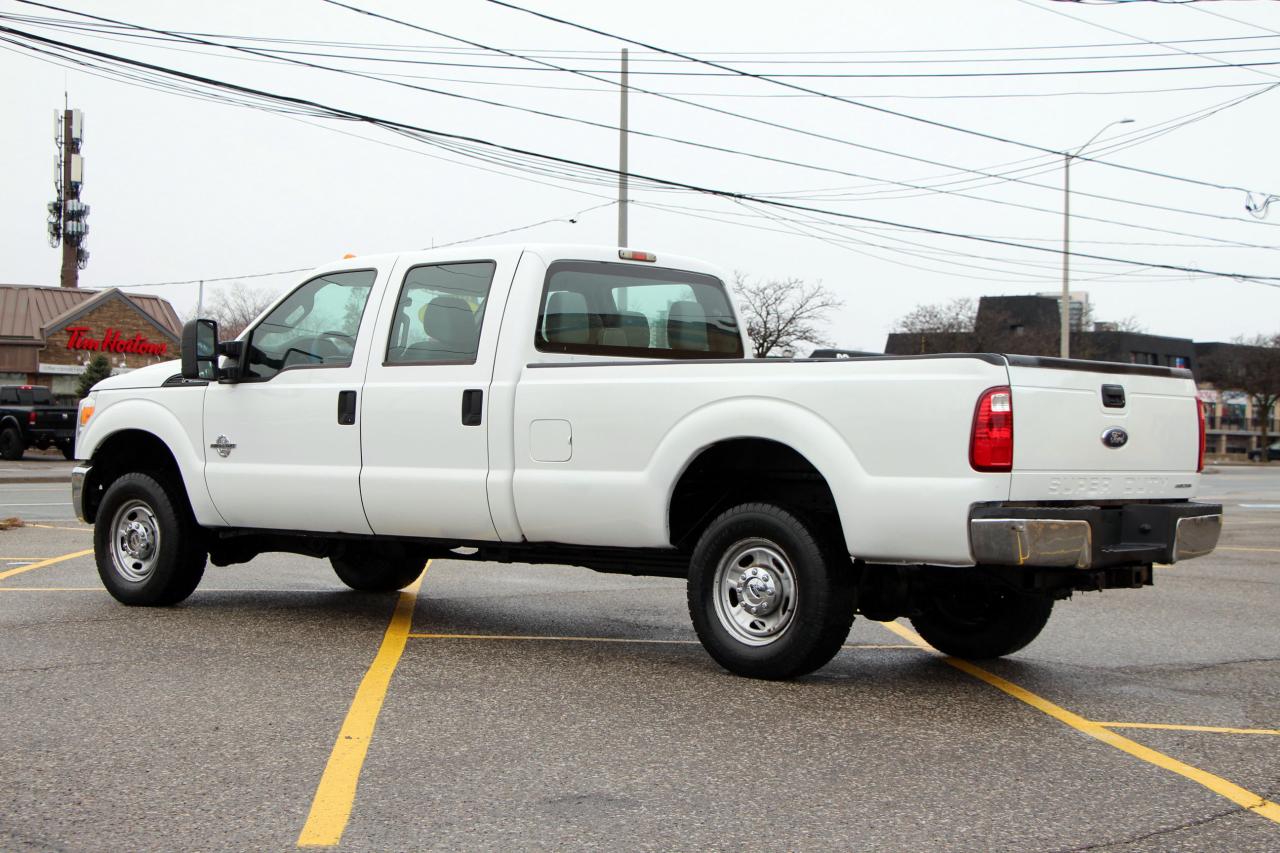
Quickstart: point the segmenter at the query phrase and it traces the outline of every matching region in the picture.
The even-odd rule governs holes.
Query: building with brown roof
[[[180,357],[181,321],[169,301],[152,295],[130,294],[115,288],[100,291],[66,288],[0,284],[0,384],[27,384],[48,386],[55,395],[73,395],[78,378],[94,355],[106,355],[116,373]]]

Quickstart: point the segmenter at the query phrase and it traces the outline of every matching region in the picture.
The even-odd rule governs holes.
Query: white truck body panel
[[[668,513],[675,484],[699,453],[716,443],[739,438],[769,439],[791,447],[818,469],[835,498],[849,555],[878,562],[972,565],[969,520],[974,506],[1007,502],[1193,497],[1197,488],[1194,386],[1190,379],[1009,365],[1002,358],[982,355],[806,361],[690,360],[678,362],[539,352],[533,341],[548,264],[563,259],[619,263],[617,249],[581,245],[460,248],[346,260],[308,274],[377,269],[350,366],[283,370],[267,381],[159,388],[178,366],[162,365],[103,381],[93,395],[98,409],[78,439],[77,456],[87,459],[117,429],[150,430],[173,450],[198,521],[204,525],[500,542],[548,542],[590,546],[670,548]],[[483,259],[497,264],[474,363],[388,366],[384,360],[401,280],[410,266]],[[975,402],[987,388],[1011,385],[1015,425],[1013,474],[977,472],[968,461]],[[484,392],[483,425],[460,425],[461,395],[470,388]],[[337,425],[334,405],[341,390],[359,391],[358,422]],[[659,255],[658,266],[727,278],[716,268],[689,258]],[[1098,388],[1109,381],[1125,385],[1125,409],[1102,408]],[[1119,449],[1103,446],[1099,435],[1112,424],[1125,427],[1132,441]],[[221,434],[237,445],[227,458],[210,447]]]
[[[1199,405],[1193,380],[1128,373],[1119,374],[1081,369],[1046,369],[1014,365],[1008,368],[1013,397],[1015,432],[1011,500],[1181,499],[1193,495],[1198,481],[1196,469],[1199,440],[1195,406]],[[1103,384],[1118,384],[1125,389],[1125,405],[1120,408],[1104,407],[1101,392]],[[1102,440],[1103,433],[1114,426],[1124,429],[1129,439],[1122,447],[1108,447]]]
[[[963,563],[969,560],[967,521],[971,503],[1008,499],[1009,475],[976,472],[968,465],[968,427],[975,401],[984,389],[1005,382],[1004,368],[975,359],[949,359],[806,363],[675,363],[527,368],[516,389],[514,494],[521,528],[529,540],[643,547],[668,547],[667,513],[672,488],[685,468],[701,451],[726,438],[763,438],[794,448],[825,476],[841,514],[849,553],[869,559]],[[529,450],[530,425],[540,420],[563,420],[572,425],[572,459],[561,463],[536,462]],[[938,521],[907,534],[907,519],[921,516]],[[886,429],[885,412],[902,412]],[[929,401],[927,415],[918,414],[923,399]]]
[[[210,383],[206,390],[204,420],[205,479],[212,499],[228,525],[274,529],[365,534],[373,532],[364,513],[360,489],[361,456],[360,427],[337,424],[336,403],[340,391],[361,389],[377,318],[377,301],[390,276],[391,264],[367,261],[320,269],[304,277],[305,282],[334,271],[375,270],[378,276],[361,319],[350,366],[286,368],[266,382]],[[224,435],[237,447],[225,456],[211,445]]]
[[[460,402],[465,389],[479,389],[487,402],[507,295],[520,253],[519,249],[460,248],[402,255],[396,263],[396,272],[379,309],[377,327],[360,406],[363,461],[361,484],[365,511],[373,530],[380,535],[447,537],[491,541],[499,539],[489,510],[490,432],[504,437],[508,430],[497,427],[487,411],[478,427],[461,425]],[[475,363],[465,364],[388,365],[385,361],[389,331],[399,292],[398,284],[410,268],[420,264],[458,263],[470,261],[493,261],[497,265],[486,305]]]

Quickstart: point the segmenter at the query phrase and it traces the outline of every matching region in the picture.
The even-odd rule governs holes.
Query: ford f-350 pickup
[[[94,524],[98,571],[109,592],[126,605],[172,605],[195,591],[208,560],[223,566],[276,550],[328,558],[340,579],[357,590],[394,590],[413,582],[429,557],[579,565],[602,571],[687,578],[689,612],[698,636],[716,661],[737,674],[770,678],[794,677],[822,666],[839,650],[856,611],[878,621],[908,616],[923,637],[943,652],[972,658],[1009,654],[1036,638],[1055,603],[1077,591],[1150,585],[1153,566],[1207,554],[1218,542],[1222,507],[1193,502],[1203,461],[1203,420],[1191,373],[1177,369],[989,354],[831,359],[750,359],[721,272],[697,260],[616,248],[533,245],[460,248],[349,259],[317,269],[233,341],[219,343],[214,323],[196,319],[185,328],[182,360],[103,380],[80,405],[73,501],[81,518]]]

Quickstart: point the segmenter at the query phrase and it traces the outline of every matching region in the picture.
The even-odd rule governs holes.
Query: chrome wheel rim
[[[714,579],[714,601],[716,614],[722,626],[738,641],[750,646],[763,646],[775,642],[784,635],[792,623],[797,603],[797,586],[795,572],[784,551],[774,543],[764,539],[753,538],[737,542],[727,549],[717,567]]]
[[[139,500],[129,500],[116,510],[111,526],[112,534],[111,553],[114,569],[125,580],[136,583],[144,581],[154,573],[157,564],[160,541],[159,525],[153,510],[148,504]]]

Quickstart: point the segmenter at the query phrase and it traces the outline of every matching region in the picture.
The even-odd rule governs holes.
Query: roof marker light
[[[620,249],[618,254],[620,259],[648,262],[656,262],[656,256],[654,253],[625,249]]]

